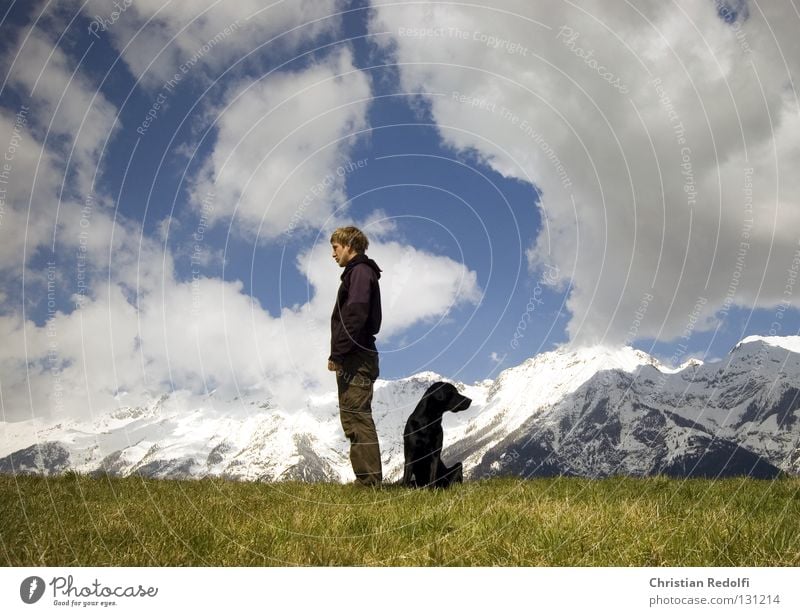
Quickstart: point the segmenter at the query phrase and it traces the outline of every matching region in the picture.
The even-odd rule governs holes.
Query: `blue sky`
[[[2,149],[14,148],[0,231],[5,246],[0,313],[8,343],[3,359],[4,412],[9,419],[98,409],[161,390],[260,390],[290,406],[302,407],[305,394],[333,389],[325,368],[328,317],[340,271],[327,253],[329,232],[339,224],[360,224],[372,239],[371,254],[383,268],[385,328],[378,340],[384,378],[399,378],[427,369],[466,382],[497,376],[498,371],[563,344],[631,344],[671,363],[723,357],[743,336],[798,334],[795,254],[800,246],[795,184],[797,101],[792,84],[800,62],[788,18],[776,7],[755,13],[744,3],[652,3],[637,10],[598,2],[579,10],[562,2],[534,6],[514,1],[470,6],[430,3],[300,1],[262,10],[254,3],[205,2],[177,8],[156,2],[94,2],[12,3],[3,18]],[[78,290],[87,290],[82,307],[75,308]]]

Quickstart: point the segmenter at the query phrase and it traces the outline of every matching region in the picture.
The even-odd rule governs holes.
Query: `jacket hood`
[[[343,280],[345,276],[349,271],[353,267],[359,264],[364,263],[371,267],[375,271],[378,278],[380,278],[382,270],[379,267],[375,261],[363,254],[359,254],[349,261],[345,267],[340,279]]]

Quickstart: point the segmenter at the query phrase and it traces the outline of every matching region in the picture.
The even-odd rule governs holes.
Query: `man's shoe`
[[[363,481],[357,479],[349,484],[357,487],[370,488],[378,488],[383,484],[379,481]]]

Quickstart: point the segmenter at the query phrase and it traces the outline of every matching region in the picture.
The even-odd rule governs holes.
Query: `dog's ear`
[[[436,401],[441,402],[445,401],[447,397],[446,386],[447,384],[442,382],[438,382],[431,387],[433,391],[433,396]]]

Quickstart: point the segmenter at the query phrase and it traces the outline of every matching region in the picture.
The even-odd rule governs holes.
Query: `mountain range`
[[[639,349],[602,347],[562,348],[536,356],[500,373],[496,379],[467,384],[453,383],[474,402],[466,412],[444,414],[444,462],[463,461],[466,480],[509,475],[527,477],[558,476],[606,477],[615,475],[693,477],[749,476],[763,478],[800,473],[800,337],[750,337],[739,342],[724,359],[707,363],[692,359],[677,367],[669,367]],[[180,391],[161,395],[140,406],[119,406],[88,420],[0,422],[0,473],[58,474],[71,470],[92,475],[138,475],[160,478],[197,478],[215,476],[237,480],[266,481],[291,480],[345,482],[353,479],[346,441],[339,422],[336,394],[308,397],[306,408],[289,413],[258,394],[223,401],[212,391],[198,405],[196,397]],[[402,433],[405,422],[426,389],[434,382],[447,379],[430,371],[399,380],[379,380],[374,387],[373,413],[381,443],[385,480],[399,480],[403,464]]]

